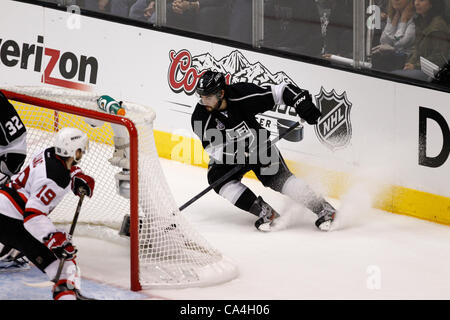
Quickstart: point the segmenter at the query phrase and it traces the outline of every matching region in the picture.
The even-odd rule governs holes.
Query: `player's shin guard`
[[[258,230],[267,232],[271,230],[272,225],[275,219],[277,219],[280,215],[268,204],[260,197],[258,197],[250,208],[250,212],[258,216],[260,218],[255,222],[255,226]]]
[[[288,196],[292,199],[304,205],[310,210],[316,214],[317,214],[318,218],[315,223],[318,228],[323,231],[329,231],[336,214],[336,209],[330,204],[322,197],[316,194],[306,183],[306,182],[292,175],[285,183],[282,189],[282,193]]]

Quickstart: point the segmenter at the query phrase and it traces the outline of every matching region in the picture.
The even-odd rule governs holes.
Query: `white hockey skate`
[[[332,225],[336,215],[336,209],[333,208],[329,203],[325,201],[322,205],[324,205],[323,206],[322,210],[318,213],[318,218],[315,223],[315,224],[320,230],[325,231],[330,231],[332,227]]]

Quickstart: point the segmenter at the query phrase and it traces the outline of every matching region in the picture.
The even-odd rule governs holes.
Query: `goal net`
[[[105,239],[109,241],[122,240],[130,244],[130,263],[131,289],[136,291],[145,288],[169,288],[213,285],[231,280],[237,276],[237,267],[207,242],[187,221],[179,211],[166,180],[158,157],[153,134],[153,122],[155,115],[151,108],[128,102],[123,102],[126,113],[123,117],[108,113],[100,109],[97,102],[99,95],[87,92],[49,87],[4,87],[0,88],[14,105],[27,128],[27,162],[37,152],[52,145],[55,133],[63,127],[75,127],[85,132],[89,138],[89,149],[80,164],[84,172],[94,177],[96,182],[93,197],[85,200],[78,222],[76,233]],[[49,216],[55,224],[71,224],[78,199],[71,192],[64,199]],[[127,214],[130,218],[130,240],[123,240],[118,233]]]

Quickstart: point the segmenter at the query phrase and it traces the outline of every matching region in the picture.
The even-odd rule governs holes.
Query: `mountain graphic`
[[[199,71],[206,70],[210,70],[219,72],[226,73],[226,71],[222,65],[218,63],[218,62],[213,56],[208,53],[198,56],[192,58],[192,66],[194,67]]]
[[[250,82],[258,85],[277,84],[284,82],[295,84],[295,82],[285,73],[281,71],[274,74],[269,71],[264,65],[258,62],[251,64],[240,51],[235,50],[228,55],[218,60],[208,53],[192,57],[192,66],[196,68],[197,71],[210,70],[225,73],[223,74],[231,73],[231,83],[244,82]]]
[[[240,52],[236,50],[232,52],[231,51],[230,55],[226,56],[219,60],[219,62],[229,74],[234,74],[241,70],[246,68],[250,65],[248,61],[241,52]]]

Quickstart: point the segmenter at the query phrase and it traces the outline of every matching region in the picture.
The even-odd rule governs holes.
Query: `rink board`
[[[450,187],[448,183],[450,139],[449,125],[450,119],[449,94],[433,90],[378,79],[208,42],[76,15],[13,1],[2,1],[1,10],[9,13],[0,23],[0,46],[5,56],[0,63],[0,85],[36,85],[45,84],[92,91],[113,96],[117,100],[126,100],[150,106],[157,114],[155,122],[155,136],[159,156],[205,167],[208,160],[190,126],[190,117],[197,99],[193,93],[200,71],[207,69],[223,71],[231,82],[247,81],[262,85],[287,81],[308,89],[324,114],[317,127],[305,124],[302,140],[298,142],[282,141],[278,145],[292,170],[309,181],[320,182],[320,188],[330,196],[339,197],[362,181],[374,184],[374,206],[392,212],[409,215],[450,225]],[[289,107],[277,106],[259,117],[261,124],[276,135],[279,119],[294,121],[298,119]],[[26,15],[29,23],[23,24],[15,17]],[[75,19],[79,19],[79,24],[69,24]]]

